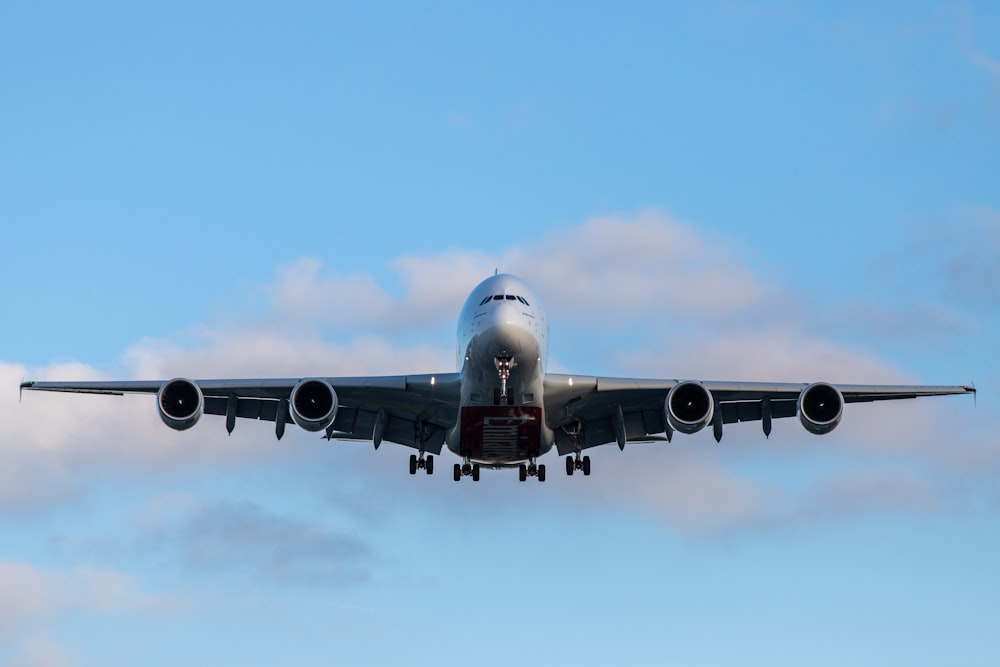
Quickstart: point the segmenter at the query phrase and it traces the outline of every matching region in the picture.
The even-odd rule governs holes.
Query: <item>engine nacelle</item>
[[[825,382],[818,382],[808,386],[800,393],[797,403],[799,421],[805,429],[814,434],[821,435],[831,432],[840,422],[843,415],[844,401],[843,394],[835,387]]]
[[[308,431],[313,432],[324,430],[333,423],[339,406],[337,394],[333,388],[325,379],[303,379],[293,389],[290,396],[290,411],[295,424]]]
[[[665,401],[664,410],[667,422],[674,430],[686,434],[693,434],[712,422],[714,416],[715,402],[711,392],[700,383],[692,381],[685,381],[674,386],[668,393]]]
[[[157,408],[162,421],[171,428],[177,430],[185,430],[195,425],[203,414],[205,405],[204,396],[199,386],[190,380],[182,378],[175,378],[163,384],[157,394]]]

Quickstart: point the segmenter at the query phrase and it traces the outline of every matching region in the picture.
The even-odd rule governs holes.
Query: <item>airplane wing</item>
[[[311,378],[324,381],[335,391],[335,418],[325,429],[328,438],[370,440],[377,444],[384,440],[438,454],[442,448],[446,431],[454,425],[460,397],[459,376],[456,372],[433,375]],[[197,386],[203,397],[204,414],[225,415],[227,430],[232,431],[237,418],[275,421],[276,434],[280,439],[286,423],[294,421],[288,407],[293,391],[305,378],[285,379],[250,379],[180,380]],[[158,394],[166,384],[178,381],[147,381],[27,382],[21,384],[21,390],[118,395],[127,394]]]
[[[721,440],[723,424],[761,420],[765,436],[770,434],[772,419],[801,416],[801,400],[810,399],[804,406],[813,420],[806,418],[803,425],[814,433],[826,433],[839,423],[843,404],[934,396],[975,393],[975,387],[966,386],[867,385],[748,382],[697,382],[669,380],[589,377],[547,374],[545,378],[545,398],[548,423],[556,432],[556,445],[561,455],[604,444],[616,443],[623,449],[626,442],[670,438],[675,427],[668,418],[667,402],[672,390],[685,391],[696,405],[699,398],[705,398],[704,409],[695,409],[699,419],[681,420],[680,427],[692,432],[711,425],[717,440]]]

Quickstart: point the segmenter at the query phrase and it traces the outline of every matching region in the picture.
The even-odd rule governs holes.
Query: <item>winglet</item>
[[[22,401],[23,397],[23,391],[25,388],[29,388],[34,385],[34,381],[24,381],[22,377],[22,382],[20,383],[19,390],[19,405]]]
[[[974,382],[969,386],[963,387],[966,391],[972,393],[974,397],[974,407],[977,407],[977,389]]]

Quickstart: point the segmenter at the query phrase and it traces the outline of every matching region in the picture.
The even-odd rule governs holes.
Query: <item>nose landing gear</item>
[[[511,397],[508,396],[507,385],[511,370],[517,365],[512,354],[511,355],[505,351],[495,357],[494,362],[499,375],[501,384],[499,392],[495,402],[497,404],[504,402],[511,405]]]

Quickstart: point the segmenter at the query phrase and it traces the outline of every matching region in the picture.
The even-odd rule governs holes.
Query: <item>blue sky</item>
[[[0,214],[5,225],[0,277],[8,286],[0,345],[0,665],[41,667],[192,664],[479,664],[790,665],[996,665],[1000,526],[1000,362],[1000,12],[989,2],[797,3],[511,3],[485,8],[456,3],[12,3],[0,7]],[[664,444],[594,451],[594,475],[521,485],[513,475],[486,474],[478,485],[405,474],[408,449],[325,442],[295,429],[278,444],[268,424],[240,424],[230,438],[211,416],[183,434],[163,428],[148,397],[17,396],[20,378],[238,377],[452,371],[456,316],[468,290],[497,267],[533,283],[550,310],[553,370],[621,376],[977,385],[980,396],[849,408],[839,429],[819,439],[785,419],[766,440],[754,424],[729,426],[720,446],[706,432]]]

